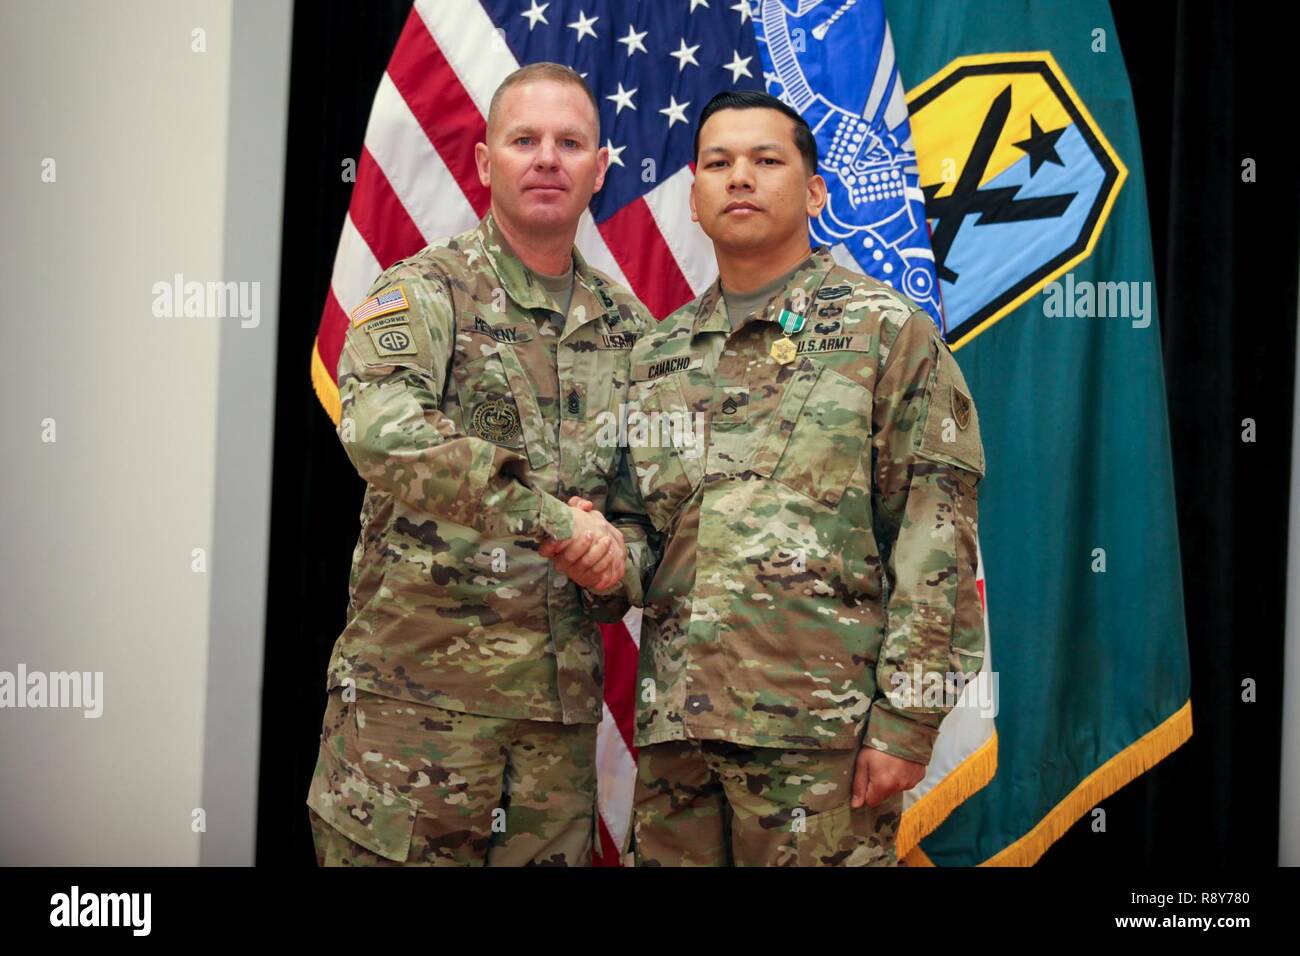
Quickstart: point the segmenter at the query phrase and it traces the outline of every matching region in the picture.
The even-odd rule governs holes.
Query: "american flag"
[[[409,307],[403,289],[399,288],[383,293],[368,300],[351,313],[351,318],[358,325],[369,319],[390,312],[400,311]]]
[[[712,246],[689,215],[694,128],[705,103],[721,89],[765,89],[764,57],[760,56],[753,18],[759,4],[741,0],[416,0],[376,93],[312,357],[312,382],[324,407],[337,424],[339,411],[336,369],[350,310],[362,303],[373,280],[385,268],[436,239],[471,229],[488,209],[490,195],[477,179],[472,146],[485,139],[488,104],[499,83],[521,65],[542,60],[568,64],[585,77],[599,103],[602,141],[612,155],[607,179],[580,223],[576,242],[589,263],[630,288],[659,319],[706,290],[717,274]],[[598,865],[618,865],[630,825],[636,754],[632,743],[640,612],[633,609],[620,625],[602,626],[606,662],[603,721],[598,730]],[[971,752],[965,733],[943,762],[910,799],[939,783]],[[899,848],[902,854],[924,834],[911,825],[919,816],[905,812]],[[926,833],[971,788],[964,786],[961,795],[947,797],[927,815]],[[987,739],[989,731],[977,728],[973,741]]]
[[[502,80],[521,65],[544,60],[568,64],[585,76],[600,105],[602,143],[611,149],[610,173],[580,226],[577,243],[590,263],[630,288],[660,318],[705,290],[717,274],[710,243],[687,214],[695,121],[709,98],[721,89],[763,89],[762,70],[748,0],[660,0],[654,4],[600,0],[416,0],[375,97],[313,356],[313,379],[326,409],[337,418],[337,393],[333,383],[348,310],[359,304],[379,271],[436,239],[471,228],[487,210],[490,196],[475,174],[473,145],[485,138],[485,117],[492,93]]]

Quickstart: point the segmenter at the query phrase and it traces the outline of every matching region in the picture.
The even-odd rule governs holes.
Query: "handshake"
[[[578,496],[572,496],[567,503],[574,511],[572,537],[563,540],[547,537],[539,548],[539,554],[553,561],[554,566],[580,587],[594,593],[604,591],[619,583],[624,575],[627,550],[622,533],[607,521],[601,513],[594,511],[592,502]]]

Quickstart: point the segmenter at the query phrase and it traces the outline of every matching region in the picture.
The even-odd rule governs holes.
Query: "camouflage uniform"
[[[507,819],[532,831],[540,862],[589,863],[594,789],[594,738],[602,710],[602,642],[595,621],[618,621],[631,601],[639,602],[652,555],[630,472],[615,444],[596,440],[626,397],[631,348],[649,318],[635,298],[589,267],[576,251],[573,299],[561,330],[555,300],[510,250],[490,214],[474,230],[434,244],[383,272],[352,316],[338,369],[342,412],[338,434],[367,487],[352,568],[347,627],[337,641],[327,674],[331,700],[309,798],[321,857],[328,861],[482,862],[504,837],[482,827],[485,813],[504,799],[518,809],[521,791],[539,802]],[[536,552],[543,537],[572,535],[571,495],[585,496],[622,529],[629,548],[624,582],[599,597],[581,590]],[[563,764],[563,772],[543,777],[539,766]],[[579,830],[579,836],[551,833],[556,825]],[[384,705],[383,720],[362,720]]]
[[[849,801],[856,750],[827,751],[749,747],[718,740],[684,740],[660,743],[641,749],[638,764],[636,831],[637,866],[677,865],[879,866],[896,864],[895,841],[901,816],[902,792],[892,795],[875,808],[850,809]]]
[[[759,314],[751,314],[731,330],[718,284],[637,342],[629,399],[649,424],[644,435],[629,424],[628,443],[646,510],[665,541],[657,572],[645,592],[635,741],[640,750],[635,829],[640,862],[681,863],[717,854],[674,833],[717,815],[720,799],[731,803],[731,854],[740,862],[897,862],[892,847],[901,800],[848,812],[854,752],[861,744],[925,765],[949,703],[911,693],[916,675],[978,672],[983,652],[982,610],[976,587],[977,485],[985,469],[976,413],[960,369],[927,314],[880,282],[837,266],[824,248],[816,250]],[[704,446],[695,448],[688,431],[665,443],[661,423],[689,413],[703,416]],[[806,825],[793,841],[772,840],[771,828],[800,809]]]
[[[310,813],[319,864],[354,866],[443,865],[580,865],[590,860],[592,813],[595,783],[591,725],[480,716],[359,692],[353,703],[337,688],[330,695],[325,718],[325,744],[333,759],[321,761]],[[503,796],[502,782],[508,773],[510,784]]]

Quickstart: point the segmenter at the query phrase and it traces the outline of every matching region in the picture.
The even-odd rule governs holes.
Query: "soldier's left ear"
[[[480,142],[475,145],[475,159],[478,176],[483,187],[490,188],[490,171],[489,150],[485,143]]]
[[[807,188],[807,213],[810,218],[816,218],[824,207],[827,200],[827,188],[823,177],[819,174],[814,174],[809,178]]]
[[[609,151],[607,147],[601,146],[597,152],[597,174],[595,179],[593,192],[599,192],[603,185],[608,168],[609,160]]]

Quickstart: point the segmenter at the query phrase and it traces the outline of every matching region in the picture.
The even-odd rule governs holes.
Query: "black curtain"
[[[353,186],[343,178],[343,161],[359,159],[373,97],[410,9],[410,0],[299,2],[294,5],[287,140],[273,469],[256,858],[258,865],[315,865],[305,800],[315,762],[325,701],[325,671],[334,642],[345,624],[351,553],[357,537],[364,484],[347,460],[331,423],[309,385],[309,357],[331,277],[334,257]]]
[[[1087,815],[1048,851],[1040,866],[1276,865],[1277,853],[1283,627],[1300,231],[1300,190],[1293,166],[1288,39],[1255,5],[1164,0],[1112,0],[1116,28],[1133,86],[1149,200],[1174,465],[1191,662],[1194,735],[1185,747],[1105,801],[1106,833],[1095,833]],[[310,865],[313,859],[304,801],[315,758],[329,653],[345,622],[347,580],[363,489],[309,387],[307,364],[351,187],[341,176],[343,160],[358,157],[374,90],[408,13],[410,0],[295,4],[287,156],[257,855],[258,864]],[[1257,182],[1242,182],[1244,160],[1255,161]],[[1254,420],[1255,442],[1242,442],[1243,418]],[[1245,680],[1256,682],[1256,702],[1242,701]]]
[[[1193,738],[1166,760],[1105,801],[1107,834],[1094,833],[1087,816],[1046,854],[1040,865],[1277,865],[1278,853],[1284,614],[1288,586],[1287,539],[1300,251],[1300,191],[1294,171],[1295,141],[1285,91],[1297,88],[1286,71],[1296,58],[1294,45],[1254,3],[1111,1],[1134,93],[1148,190],[1172,447],[1192,679]],[[1254,420],[1255,442],[1243,442],[1244,419]],[[1256,182],[1243,182],[1243,162],[1254,161]],[[1256,682],[1256,702],[1242,700],[1246,680]]]

